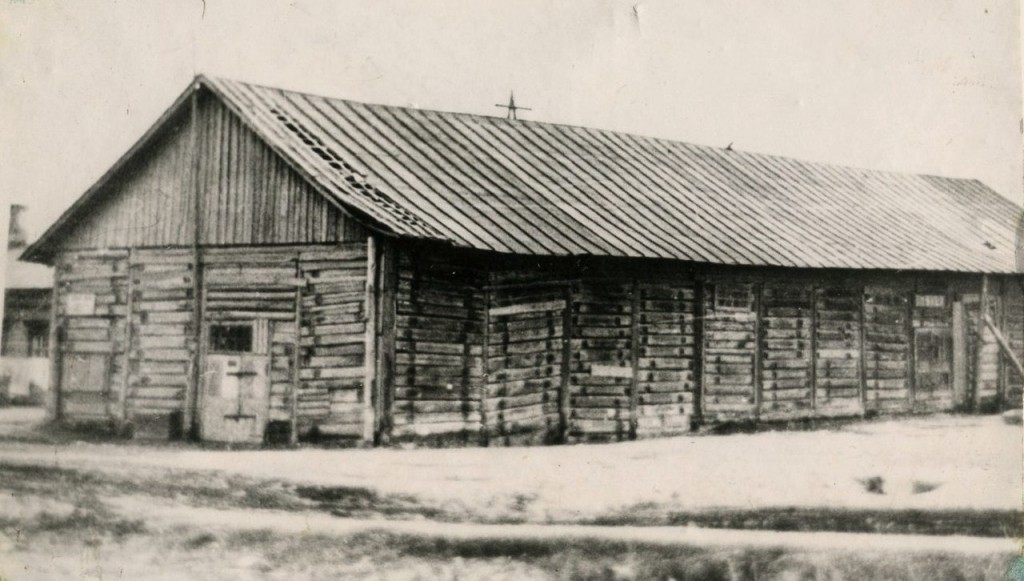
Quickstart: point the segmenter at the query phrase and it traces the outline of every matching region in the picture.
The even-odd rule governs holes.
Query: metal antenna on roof
[[[526,111],[530,111],[533,109],[522,107],[520,107],[515,104],[514,97],[514,92],[510,92],[510,97],[509,101],[507,105],[499,104],[494,105],[500,108],[505,108],[508,110],[507,119],[512,120],[517,120],[516,111],[521,110]]]

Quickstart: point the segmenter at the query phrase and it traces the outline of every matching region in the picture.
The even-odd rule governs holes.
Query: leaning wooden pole
[[[1024,377],[1024,368],[1007,340],[1004,336],[999,328],[994,322],[989,314],[985,313],[983,317],[984,322],[992,332],[996,339],[999,346],[1021,376]]]

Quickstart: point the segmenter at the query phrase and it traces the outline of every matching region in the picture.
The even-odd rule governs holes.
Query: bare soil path
[[[440,507],[453,502],[481,515],[518,503],[531,521],[590,519],[616,510],[671,509],[807,507],[883,510],[1020,510],[1023,496],[1021,427],[1004,424],[998,417],[950,416],[896,419],[852,424],[837,429],[687,437],[597,445],[520,448],[390,449],[207,450],[188,446],[145,446],[116,443],[80,443],[50,445],[3,440],[0,434],[0,463],[40,464],[116,473],[155,470],[213,471],[261,479],[274,479],[310,485],[368,488],[380,494],[411,495]]]
[[[540,448],[331,450],[323,449],[226,451],[191,446],[77,441],[40,432],[38,412],[0,412],[0,578],[15,579],[479,579],[1003,579],[1020,547],[1021,431],[993,417],[941,417],[863,422],[829,430],[690,437],[606,445]]]

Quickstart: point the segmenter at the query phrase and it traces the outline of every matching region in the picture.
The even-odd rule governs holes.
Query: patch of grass
[[[782,531],[825,531],[898,534],[963,535],[1004,538],[1021,536],[1024,532],[1022,525],[1022,513],[1013,511],[987,510],[878,510],[799,508],[774,508],[754,510],[727,510],[669,514],[667,524],[692,524],[703,527],[720,528],[760,529]]]
[[[754,509],[732,509],[722,508],[710,510],[680,511],[667,510],[663,505],[644,503],[579,523],[609,526],[691,526],[750,530],[851,532],[889,534],[964,535],[1003,538],[1024,536],[1024,512],[1000,510],[916,510],[838,509],[785,507]]]
[[[491,562],[505,560],[527,564],[546,572],[549,578],[581,581],[623,579],[663,579],[713,581],[728,581],[750,579],[779,579],[810,580],[854,579],[928,581],[943,579],[998,579],[1008,570],[1013,556],[990,555],[986,556],[927,554],[863,553],[836,551],[794,551],[776,548],[721,548],[707,549],[694,546],[664,546],[605,540],[477,539],[428,538],[380,533],[365,533],[351,538],[348,546],[368,548],[386,546],[398,557],[412,557],[427,561]]]
[[[179,471],[143,475],[133,474],[122,475],[49,466],[0,463],[0,489],[18,493],[33,494],[66,500],[91,495],[99,497],[138,494],[186,501],[198,506],[257,508],[283,510],[301,510],[310,508],[310,504],[294,494],[294,486],[278,481],[263,481],[236,476],[226,476],[215,473]]]
[[[184,541],[183,545],[186,549],[191,550],[199,549],[211,545],[215,544],[220,540],[218,536],[208,532],[202,532],[188,538]]]
[[[414,496],[397,494],[383,495],[365,487],[336,486],[300,486],[295,489],[295,494],[300,498],[316,502],[319,509],[341,517],[356,518],[364,518],[377,515],[392,518],[402,518],[419,517],[445,521],[456,520],[456,515],[443,509],[427,505]]]
[[[38,514],[25,528],[27,533],[46,532],[68,534],[86,534],[93,537],[106,535],[119,539],[132,535],[138,535],[148,532],[145,523],[142,519],[127,519],[116,514],[95,497],[88,497],[77,502],[73,510],[67,514],[55,514],[44,511]]]

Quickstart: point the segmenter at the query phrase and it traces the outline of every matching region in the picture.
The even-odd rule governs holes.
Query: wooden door
[[[217,323],[209,326],[206,333],[205,370],[202,383],[201,426],[203,440],[212,442],[257,444],[262,442],[267,422],[269,399],[267,340],[266,320],[252,323]]]
[[[104,420],[112,417],[111,378],[110,355],[101,353],[78,353],[69,351],[64,353],[61,359],[60,383],[60,417],[72,420]]]
[[[930,294],[918,291],[914,297],[912,326],[914,333],[912,342],[914,366],[913,408],[918,411],[939,411],[952,409],[954,405],[954,385],[953,353],[954,339],[952,311],[944,293],[935,292]]]
[[[946,328],[915,328],[914,346],[915,352],[915,385],[914,396],[915,404],[943,406],[943,400],[952,397],[953,383],[952,354],[953,340],[951,331]]]

